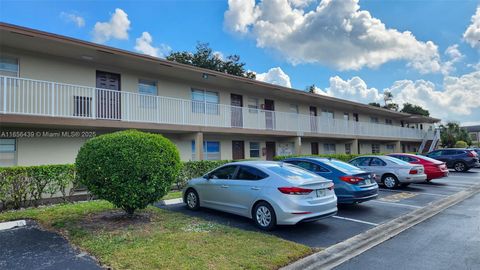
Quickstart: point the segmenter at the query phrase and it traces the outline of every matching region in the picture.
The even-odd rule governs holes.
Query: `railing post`
[[[51,115],[54,116],[55,116],[55,93],[56,95],[55,90],[55,83],[53,82],[51,82],[52,95],[51,98]]]
[[[186,112],[185,108],[187,105],[186,101],[181,100],[180,102],[182,103],[182,122],[185,126],[186,122],[186,117],[185,112]]]
[[[90,116],[94,119],[96,119],[96,110],[97,106],[96,97],[96,90],[95,88],[91,88],[92,90],[92,102],[91,106],[92,110],[92,116]]]

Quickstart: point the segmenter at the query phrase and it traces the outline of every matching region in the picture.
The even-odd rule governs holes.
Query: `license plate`
[[[317,189],[316,192],[317,197],[324,197],[326,194],[326,190],[324,189]]]

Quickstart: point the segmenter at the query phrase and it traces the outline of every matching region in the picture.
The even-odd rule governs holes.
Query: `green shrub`
[[[216,168],[224,164],[232,162],[228,160],[203,160],[201,161],[191,161],[183,162],[183,165],[176,183],[178,189],[182,189],[185,185],[187,181],[193,178],[199,177]]]
[[[462,140],[458,141],[457,141],[454,146],[456,148],[464,148],[468,147],[468,144],[464,141],[460,141]]]
[[[45,199],[45,194],[51,197],[55,194],[62,193],[62,199],[66,200],[71,193],[72,189],[75,185],[75,171],[74,166],[70,164],[65,165],[52,165],[30,166],[19,166],[0,168],[0,201],[4,209],[10,207],[17,209],[23,206],[27,206],[32,205],[37,206],[40,200]]]
[[[289,158],[298,157],[313,157],[328,158],[332,158],[340,160],[346,162],[352,159],[364,155],[362,154],[320,154],[318,155],[292,155],[280,156],[276,156],[275,155],[274,160],[279,161]]]
[[[130,130],[102,135],[88,140],[81,148],[76,159],[77,173],[81,183],[85,185],[90,192],[100,198],[108,201],[132,215],[136,209],[142,209],[164,196],[170,189],[173,182],[177,179],[180,168],[180,160],[178,151],[175,145],[169,140],[160,135]]]

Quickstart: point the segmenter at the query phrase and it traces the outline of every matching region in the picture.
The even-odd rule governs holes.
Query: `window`
[[[259,158],[260,156],[260,143],[258,142],[250,142],[250,158]]]
[[[219,114],[219,96],[217,92],[208,91],[204,90],[196,89],[192,89],[192,112],[197,113],[215,114]]]
[[[16,58],[11,57],[7,56],[0,56],[0,75],[6,76],[17,77],[18,77],[19,73],[19,68],[18,59]]]
[[[342,172],[347,173],[352,173],[352,171],[354,171],[358,170],[358,168],[351,165],[351,164],[338,160],[334,159],[330,159],[326,161],[322,161],[326,164]]]
[[[343,116],[343,118],[345,121],[349,121],[349,113],[347,113],[345,112]]]
[[[273,164],[267,167],[268,169],[269,170],[282,177],[284,177],[290,180],[303,180],[318,178],[318,176],[317,175],[298,167],[290,165],[283,163],[283,165],[275,164]]]
[[[372,154],[376,154],[380,153],[380,145],[378,144],[373,144],[371,145],[372,149]]]
[[[373,123],[378,123],[379,121],[377,117],[370,117],[370,122]]]
[[[369,165],[371,158],[367,157],[360,157],[362,158],[358,158],[351,161],[350,164],[351,164],[355,166],[369,166]]]
[[[393,125],[393,121],[390,119],[385,119],[385,124],[388,125]]]
[[[138,91],[141,96],[139,97],[140,103],[140,107],[145,108],[156,108],[156,98],[153,96],[157,96],[157,84],[155,81],[149,80],[140,79],[138,83]]]
[[[434,157],[441,156],[442,154],[442,150],[438,150],[433,152],[432,152],[429,154],[427,155],[430,157]]]
[[[380,159],[378,158],[372,158],[371,163],[370,161],[370,166],[386,166],[386,163]]]
[[[249,113],[258,113],[259,105],[259,99],[257,98],[250,98],[252,97],[248,98],[248,103],[247,107],[249,108]]]
[[[393,144],[387,144],[386,147],[386,149],[390,151],[394,151],[395,147],[395,145]]]
[[[204,141],[203,144],[203,155],[205,160],[219,160],[221,159],[220,152],[220,142],[216,141]],[[192,141],[192,159],[195,160],[195,141]]]
[[[330,119],[334,119],[334,112],[329,110],[324,109],[323,111],[322,109],[322,113],[326,118]]]
[[[16,152],[16,139],[12,138],[8,138],[4,139],[0,139],[0,167],[4,167],[17,165],[16,164],[15,154]]]
[[[235,179],[244,180],[260,180],[265,178],[269,176],[265,173],[255,168],[248,166],[240,166],[237,174],[235,178]]]
[[[296,114],[298,114],[299,113],[299,109],[298,105],[294,104],[290,104],[290,112]]]
[[[229,165],[220,168],[212,172],[207,176],[212,179],[233,179],[237,166],[235,165]]]
[[[292,163],[309,171],[317,173],[330,172],[329,170],[321,166],[310,162],[304,161],[294,161],[296,162],[292,162]]]
[[[334,144],[324,144],[324,153],[327,154],[335,154],[336,152],[336,145]]]
[[[347,143],[346,145],[345,143],[345,154],[351,154],[351,148],[352,144],[351,143]]]

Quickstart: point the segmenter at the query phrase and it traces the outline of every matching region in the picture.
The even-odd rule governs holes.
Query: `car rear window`
[[[420,157],[420,158],[426,161],[428,161],[434,163],[443,163],[440,161],[429,157],[423,156]]]
[[[397,158],[386,156],[382,157],[386,160],[387,160],[399,165],[412,165],[409,163],[404,161]]]
[[[310,179],[317,178],[319,176],[299,167],[283,163],[283,165],[278,164],[272,165],[267,167],[267,169],[277,174],[290,180]]]
[[[351,164],[334,159],[329,159],[331,160],[322,160],[322,162],[342,172],[347,173],[353,171],[359,171],[359,168],[352,165]]]

